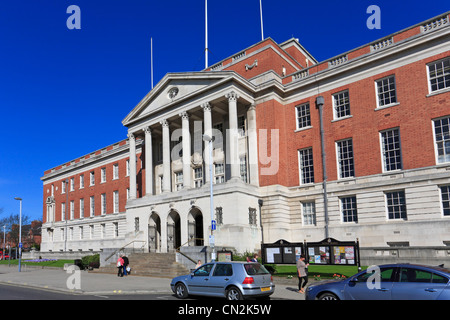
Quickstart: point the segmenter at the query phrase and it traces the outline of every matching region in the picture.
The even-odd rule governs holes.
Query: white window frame
[[[436,135],[436,126],[435,121],[440,121],[444,119],[447,119],[449,124],[449,132],[450,130],[450,115],[442,117],[441,117],[434,119],[432,119],[433,141],[434,142],[435,158],[436,164],[441,164],[450,163],[450,153],[448,154],[445,153],[445,142],[449,140],[444,140],[444,154],[443,161],[440,161],[439,158],[438,143]],[[448,158],[449,160],[447,161],[444,159]]]
[[[400,128],[398,127],[394,127],[396,128],[392,128],[384,130],[379,132],[380,146],[381,154],[382,168],[384,173],[390,172],[394,172],[403,170],[403,165],[402,148],[401,139]],[[388,132],[393,131],[395,130],[399,131],[398,132],[398,141],[399,147],[398,147],[400,159],[400,168],[392,169],[388,170],[385,155],[385,150],[384,139],[383,134],[386,134]]]
[[[440,92],[444,92],[448,90],[450,90],[450,85],[449,87],[445,87],[441,89],[432,90],[431,80],[430,75],[430,67],[431,65],[435,65],[440,63],[444,63],[444,61],[448,60],[450,65],[450,57],[445,57],[445,58],[437,60],[427,64],[426,68],[427,70],[427,79],[429,94],[439,93]]]
[[[305,202],[301,202],[301,210],[302,226],[316,226],[317,224],[317,218],[315,201],[303,201]],[[312,209],[312,211],[306,211],[309,210]],[[310,224],[310,222],[311,218],[312,220]]]
[[[311,118],[311,114],[310,103],[308,102],[300,104],[296,106],[295,107],[295,113],[296,119],[295,117],[296,126],[296,130],[301,130],[305,129],[310,128],[312,127]],[[306,115],[302,115],[302,118],[305,117],[309,123],[303,126],[299,126],[299,108],[305,107],[307,106],[308,108],[308,114]],[[303,120],[302,123],[304,122]]]
[[[113,165],[113,178],[114,180],[119,179],[119,167],[117,163]]]
[[[355,169],[353,143],[352,137],[347,139],[343,139],[343,140],[336,141],[335,145],[336,149],[337,169],[338,175],[338,179],[344,179],[351,178],[355,177]],[[344,143],[348,143],[349,140],[351,143],[351,149],[352,157],[350,158],[342,158],[341,149],[341,144]],[[345,173],[342,170],[341,162],[344,161],[350,161],[351,159],[353,170],[353,172],[351,172],[351,175],[346,176],[342,175]]]
[[[178,172],[174,172],[174,185],[175,191],[178,191],[183,189],[183,182],[184,178],[183,175],[183,171],[176,171]]]
[[[445,200],[446,204],[447,202],[450,209],[450,185],[441,185],[443,186],[439,186],[440,201],[442,217],[449,218],[450,218],[450,211],[449,214],[445,214],[444,200],[444,196],[443,189],[444,188],[448,189],[445,194],[448,199]]]
[[[84,198],[80,198],[80,207],[79,212],[80,210],[79,214],[80,212],[80,218],[84,218]]]
[[[194,184],[195,188],[199,188],[203,186],[203,167],[199,166],[201,167],[198,167],[194,168]],[[201,176],[197,174],[201,169]]]
[[[385,108],[399,104],[398,99],[398,94],[396,84],[396,78],[394,74],[391,74],[391,75],[375,80],[376,100],[377,109],[378,108]],[[380,94],[378,90],[379,88],[380,83],[384,82],[383,81],[391,79],[392,78],[393,78],[394,86],[395,102],[389,102],[391,103],[381,105],[379,96]],[[392,90],[387,91],[391,93]]]
[[[84,188],[84,174],[81,174],[80,177],[80,183],[79,188],[82,189]]]
[[[102,167],[104,168],[101,168],[101,183],[105,183],[106,181],[106,167]]]
[[[118,213],[119,211],[119,191],[117,190],[115,191],[113,191],[113,211],[114,213]]]
[[[406,193],[405,190],[389,190],[391,191],[386,191],[384,192],[386,211],[386,217],[387,221],[397,221],[402,220],[406,221],[408,216],[407,211],[406,197]],[[390,218],[389,215],[389,209],[388,198],[388,194],[392,194],[394,193],[403,193],[404,200],[405,204],[404,203],[405,211],[405,217],[396,217]]]
[[[315,183],[314,163],[313,148],[311,147],[306,147],[308,148],[299,149],[298,152],[298,159],[299,179],[299,185],[307,185]],[[302,152],[307,152],[305,151],[310,150],[312,157],[312,166],[308,166],[308,168],[311,167],[312,167],[312,181],[307,181],[309,182],[304,181],[303,177],[304,169],[307,167],[304,167],[302,166],[301,155]]]
[[[341,219],[342,223],[358,223],[358,214],[357,203],[357,199],[356,195],[350,195],[348,196],[344,196],[339,198],[339,203]],[[352,205],[351,209],[345,209],[348,210],[352,210],[351,216],[353,220],[349,221],[348,220],[348,214],[347,217],[347,221],[345,221],[344,208],[344,203],[347,204],[348,199],[353,199],[354,197],[354,202],[352,201],[351,205]],[[353,212],[354,209],[354,214]]]
[[[90,186],[94,186],[95,184],[95,173],[96,172],[92,171],[90,173]]]
[[[94,217],[95,215],[95,198],[94,196],[90,196],[90,217]]]
[[[344,90],[333,94],[333,100],[332,98],[333,104],[333,119],[336,120],[344,119],[350,117],[351,117],[350,101],[349,94],[349,90]],[[342,116],[338,116],[337,108],[345,108],[345,113],[346,113],[348,112],[349,113]],[[340,101],[343,100],[346,99],[347,101],[346,103],[340,104],[338,106],[338,102],[342,102]],[[342,97],[340,96],[345,95],[346,93],[347,97]]]
[[[101,215],[106,215],[107,211],[107,205],[106,201],[107,201],[106,197],[106,193],[102,193],[101,196]]]

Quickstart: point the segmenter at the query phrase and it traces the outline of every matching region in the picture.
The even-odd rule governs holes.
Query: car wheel
[[[175,287],[175,293],[177,297],[178,298],[183,299],[187,298],[188,294],[186,286],[182,283],[177,283]]]
[[[242,300],[243,298],[243,297],[239,289],[235,287],[230,287],[226,292],[226,296],[227,300]]]
[[[335,295],[331,293],[325,293],[321,295],[320,295],[318,299],[319,300],[339,300],[336,295]]]

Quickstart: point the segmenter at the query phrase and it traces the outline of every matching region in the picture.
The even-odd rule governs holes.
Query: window
[[[207,264],[202,266],[195,271],[193,275],[196,276],[209,276],[210,273],[213,267],[213,264]]]
[[[84,236],[83,238],[83,226],[80,226],[79,229],[79,239],[82,240],[83,240]]]
[[[119,235],[119,226],[118,222],[114,222],[113,224],[114,228],[114,237],[116,237],[116,239]]]
[[[106,194],[104,193],[102,194],[101,195],[101,214],[104,215],[105,215],[107,210],[106,205]]]
[[[393,104],[397,102],[396,93],[395,78],[394,76],[390,76],[377,81],[376,80],[377,96],[377,106],[380,107],[387,106]]]
[[[445,89],[450,87],[450,57],[445,59],[428,65],[428,72],[429,80],[430,92],[434,92],[440,90]]]
[[[84,218],[84,198],[81,198],[80,201],[80,218]]]
[[[66,205],[65,203],[61,203],[61,221],[65,221],[66,219]]]
[[[257,225],[256,214],[256,209],[254,208],[249,207],[249,224],[252,225],[256,226]]]
[[[381,133],[382,150],[383,160],[383,165],[384,171],[402,170],[400,139],[399,129],[391,129]]]
[[[106,232],[106,226],[105,224],[101,224],[101,237],[102,239],[105,238]]]
[[[93,170],[91,173],[90,171],[90,186],[96,185],[95,184],[95,174]]]
[[[63,195],[66,191],[66,180],[65,180],[63,181],[62,182],[61,188],[61,192]]]
[[[337,142],[338,164],[339,174],[339,178],[354,177],[355,173],[354,172],[354,163],[353,152],[352,139],[347,139],[349,140],[345,140]]]
[[[71,178],[70,181],[70,191],[74,191],[74,178]]]
[[[130,162],[128,158],[126,161],[126,176],[129,176],[130,174]]]
[[[106,168],[101,168],[101,183],[107,182],[106,181]]]
[[[441,188],[440,186],[441,199],[443,211],[443,215],[446,216],[450,216],[450,186],[442,186]]]
[[[224,183],[225,179],[225,174],[224,163],[216,163],[214,164],[215,182],[216,184],[223,183]]]
[[[89,239],[93,239],[94,235],[94,225],[90,225],[89,228]]]
[[[113,211],[114,213],[118,213],[119,211],[119,191],[114,191],[113,194]]]
[[[90,196],[90,215],[92,218],[95,214],[95,201],[94,196]]]
[[[84,187],[84,174],[80,175],[80,189],[83,189]]]
[[[384,195],[386,195],[386,200],[388,215],[388,220],[402,219],[406,220],[407,217],[406,208],[405,194],[404,191],[397,191],[393,192],[388,192]]]
[[[443,163],[450,162],[450,117],[438,119],[433,121],[436,147],[437,159],[437,163]]]
[[[70,201],[70,220],[73,220],[74,218],[74,201],[72,201],[74,200]]]
[[[222,225],[223,223],[223,208],[221,207],[216,207],[215,212],[216,210],[216,221],[217,225]]]
[[[307,226],[308,225],[312,225],[310,226],[316,225],[316,217],[315,206],[315,202],[303,202],[302,205],[302,217],[303,225]]]
[[[175,183],[176,191],[181,190],[183,187],[183,172],[181,171],[175,173]]]
[[[214,270],[213,275],[214,276],[226,276],[228,277],[233,275],[232,265],[230,264],[217,264]]]
[[[309,148],[305,149],[299,150],[299,162],[300,180],[300,184],[303,184],[314,183],[314,174],[313,157],[312,148]]]
[[[385,268],[376,269],[372,269],[372,272],[367,272],[363,273],[357,277],[358,282],[362,282],[361,283],[374,280],[374,273],[378,273],[380,281],[383,282],[392,282],[394,281],[395,271],[394,273],[395,269],[394,267],[383,267]]]
[[[309,103],[308,103],[297,106],[296,107],[297,129],[298,130],[299,129],[306,128],[311,126],[310,111],[310,107]]]
[[[113,167],[113,179],[118,179],[119,177],[119,169],[118,164],[114,164]]]
[[[202,167],[198,167],[194,169],[194,180],[195,188],[198,188],[202,186],[203,184],[203,169]]]
[[[354,196],[350,197],[344,197],[340,199],[341,205],[341,211],[343,222],[358,222],[357,212],[356,197],[357,196]]]
[[[349,92],[347,91],[343,91],[345,92],[338,93],[334,95],[333,94],[334,114],[334,119],[337,119],[349,116],[351,115],[350,112]]]
[[[239,116],[238,119],[238,132],[240,137],[244,137],[246,135],[245,124],[245,116]]]
[[[240,157],[240,176],[242,181],[246,183],[248,182],[247,167],[247,165],[246,156],[242,157]]]

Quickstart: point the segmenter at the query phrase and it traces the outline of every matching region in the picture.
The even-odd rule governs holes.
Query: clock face
[[[179,90],[177,87],[175,87],[171,88],[168,92],[168,96],[171,100],[172,99],[178,94]]]

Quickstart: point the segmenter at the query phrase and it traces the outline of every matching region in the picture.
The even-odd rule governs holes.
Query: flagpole
[[[151,88],[152,90],[154,85],[153,82],[153,40],[151,36]]]
[[[208,15],[207,4],[207,0],[205,0],[205,70],[208,66]]]
[[[263,22],[262,4],[262,0],[260,0],[260,11],[261,27],[261,32],[262,40],[264,40]]]

